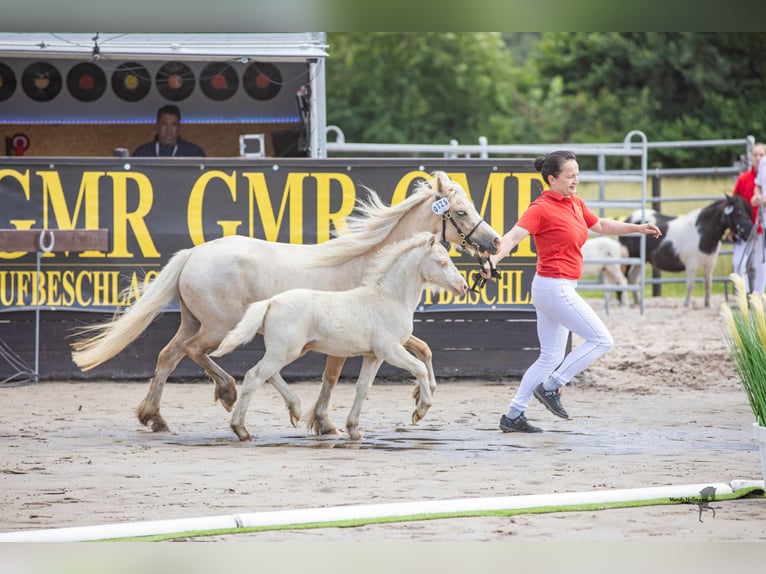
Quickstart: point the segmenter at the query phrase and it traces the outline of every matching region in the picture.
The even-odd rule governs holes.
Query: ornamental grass
[[[736,305],[732,308],[726,303],[722,303],[721,310],[725,322],[724,334],[740,381],[746,393],[758,425],[766,428],[766,318],[764,314],[764,295],[760,293],[747,294],[743,278],[736,274],[731,274],[730,278],[734,285],[736,297]]]

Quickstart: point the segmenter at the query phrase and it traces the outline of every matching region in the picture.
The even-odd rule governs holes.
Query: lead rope
[[[480,267],[480,271],[475,271],[476,277],[470,288],[471,291],[476,292],[480,291],[481,289],[485,287],[487,280],[481,274],[481,270],[483,270],[486,263],[489,263],[490,269],[490,278],[497,279],[501,278],[501,273],[491,261],[490,257],[477,257]]]

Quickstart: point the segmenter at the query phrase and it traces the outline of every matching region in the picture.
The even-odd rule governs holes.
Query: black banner
[[[37,275],[37,253],[0,251],[0,312],[33,308],[87,310],[111,313],[134,302],[138,285],[155,277],[174,252],[226,235],[243,235],[271,241],[311,244],[329,240],[369,186],[387,203],[396,204],[409,194],[414,184],[439,169],[461,184],[484,219],[500,234],[508,230],[542,189],[542,181],[528,160],[386,159],[235,159],[153,158],[0,158],[0,229],[109,229],[109,250],[42,254]],[[532,239],[527,239],[501,264],[502,278],[479,292],[456,298],[446,293],[424,293],[421,310],[531,308],[529,289],[536,261]],[[478,266],[475,258],[452,249],[453,260],[471,285]]]

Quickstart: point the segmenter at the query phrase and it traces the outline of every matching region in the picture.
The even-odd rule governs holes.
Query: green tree
[[[514,77],[518,69],[501,35],[496,33],[328,33],[329,57],[327,63],[327,124],[337,124],[344,132],[348,141],[393,143],[448,143],[452,138],[464,143],[476,143],[479,135],[506,141],[513,136],[507,117],[511,114],[517,93]]]
[[[561,135],[588,138],[589,123],[601,116],[601,126],[592,131],[613,141],[632,129],[642,129],[652,141],[738,138],[750,133],[763,133],[766,117],[763,102],[765,69],[761,52],[765,34],[680,33],[545,33],[539,45],[535,65],[541,79],[561,79],[560,98],[569,105],[579,101],[583,106],[579,111],[584,122],[575,122],[574,129]],[[657,154],[665,166],[713,164],[720,165],[730,163],[735,152],[730,149],[712,150],[676,150]]]
[[[340,125],[349,141],[396,143],[446,143],[455,138],[462,143],[475,143],[479,136],[486,136],[490,143],[580,143],[621,141],[630,130],[641,129],[651,141],[742,138],[745,134],[765,134],[766,122],[766,60],[761,56],[766,34],[714,33],[550,33],[328,33],[327,92],[328,124]],[[652,158],[666,165],[729,165],[739,151],[722,148],[660,151]]]

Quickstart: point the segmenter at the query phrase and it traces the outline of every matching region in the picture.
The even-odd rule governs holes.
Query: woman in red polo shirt
[[[732,195],[741,195],[752,207],[752,220],[757,226],[753,229],[757,236],[750,238],[754,241],[734,240],[732,259],[734,272],[743,277],[748,294],[751,291],[763,293],[766,288],[766,256],[764,252],[764,243],[760,209],[761,199],[755,194],[756,178],[760,162],[766,155],[766,147],[759,142],[751,148],[751,168],[740,174],[735,184]],[[753,285],[751,290],[749,266],[753,271]]]
[[[600,234],[617,235],[637,232],[660,237],[661,231],[652,223],[637,224],[600,218],[591,212],[577,193],[579,169],[575,154],[569,151],[557,151],[535,159],[534,165],[549,187],[528,208],[514,226],[502,238],[498,253],[490,257],[481,274],[486,278],[490,278],[489,263],[494,266],[529,235],[533,236],[537,253],[537,265],[531,288],[532,302],[536,310],[540,355],[524,374],[520,386],[507,411],[501,418],[500,427],[504,432],[541,432],[541,429],[530,424],[524,414],[533,395],[552,413],[564,419],[570,418],[560,401],[561,390],[574,376],[586,368],[613,346],[611,334],[593,309],[575,290],[583,265],[581,248],[588,237],[588,229]],[[570,330],[584,341],[566,355],[566,343]]]

